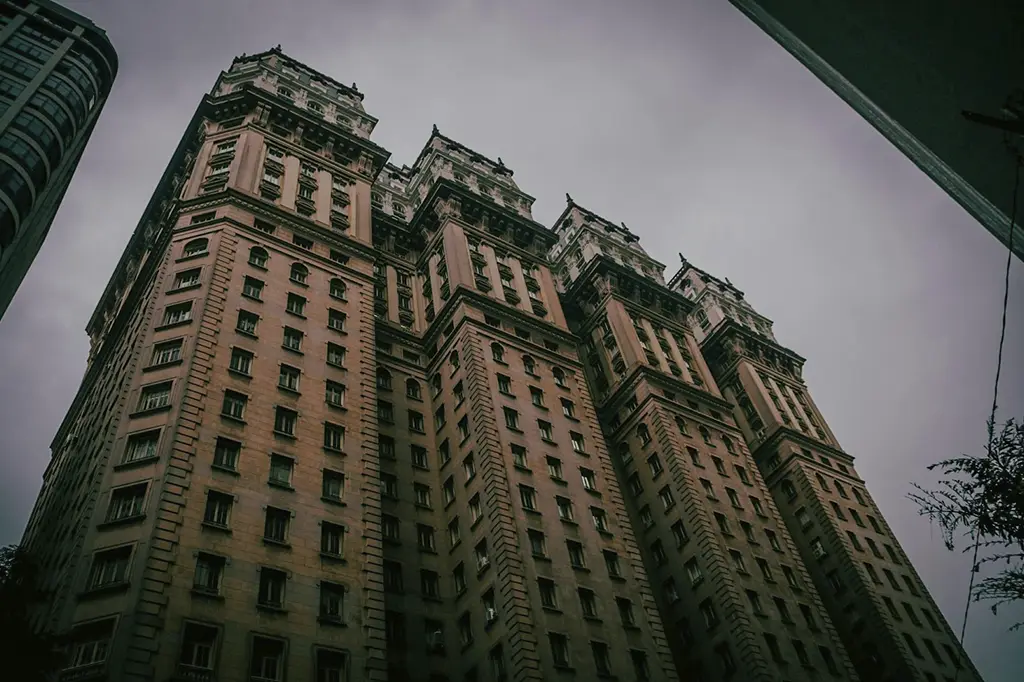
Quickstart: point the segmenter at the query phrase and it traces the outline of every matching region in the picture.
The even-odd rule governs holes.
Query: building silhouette
[[[1018,39],[1024,23],[1024,4],[999,0],[983,0],[965,5],[955,0],[897,2],[874,0],[809,2],[805,0],[730,0],[737,7],[860,114],[1005,245],[1009,244],[1016,157],[1022,152],[1020,132],[1024,123],[1024,41]],[[965,120],[964,110],[1015,123],[1016,153],[1007,149],[1007,134],[999,129]],[[1017,258],[1024,258],[1024,226],[1018,213],[1012,246]]]
[[[49,0],[4,0],[0,5],[0,319],[6,310],[42,244],[109,93],[117,70],[116,55],[104,32],[87,19]]]
[[[489,159],[434,129],[413,165],[398,167],[370,138],[376,120],[363,109],[361,92],[303,66],[277,49],[235,60],[198,107],[88,326],[92,346],[86,376],[60,431],[24,538],[55,597],[37,616],[38,626],[70,635],[63,680],[459,680],[619,679],[624,680],[937,680],[978,678],[798,379],[801,359],[775,342],[769,322],[746,307],[735,289],[685,263],[669,283],[633,233],[570,200],[552,230],[532,220],[531,202],[501,159]],[[792,388],[802,411],[771,411],[769,385],[777,396]],[[719,319],[727,299],[755,328]],[[866,560],[894,580],[890,586],[865,580]],[[872,558],[845,531],[892,554]],[[859,517],[879,527],[853,527]]]

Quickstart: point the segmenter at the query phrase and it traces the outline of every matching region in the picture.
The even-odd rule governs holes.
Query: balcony
[[[174,682],[216,682],[214,671],[208,668],[184,664],[179,664],[174,678]]]
[[[59,678],[60,682],[80,682],[90,680],[102,680],[105,676],[106,665],[105,661],[70,668],[65,670],[60,673]]]

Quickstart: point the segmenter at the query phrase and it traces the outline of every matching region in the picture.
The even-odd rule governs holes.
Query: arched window
[[[552,374],[556,385],[563,388],[567,388],[566,378],[566,374],[562,369],[558,367],[554,367],[552,370]]]
[[[336,278],[330,279],[330,296],[336,299],[343,300],[347,300],[347,286],[343,280]]]
[[[523,355],[523,365],[524,369],[528,374],[535,375],[536,364],[533,358],[528,355]]]
[[[632,458],[629,447],[628,443],[622,441],[618,446],[617,451],[620,462],[624,465],[630,462]]]
[[[702,309],[698,309],[695,314],[698,323],[701,328],[705,330],[710,326],[710,324],[706,314]]]
[[[651,436],[648,427],[644,424],[639,424],[636,429],[636,434],[639,439],[644,446],[648,445],[651,441]]]
[[[831,491],[827,483],[825,478],[820,474],[816,474],[817,481],[822,490],[827,491]]]
[[[198,238],[190,241],[186,243],[183,249],[182,256],[184,258],[192,257],[204,254],[208,252],[208,239],[204,238]]]
[[[780,485],[782,491],[787,497],[791,501],[797,498],[797,492],[795,487],[792,482],[787,479],[782,481],[781,486]]]
[[[262,269],[265,269],[269,258],[268,252],[260,246],[253,246],[249,252],[249,264]]]
[[[435,398],[442,390],[442,380],[439,374],[435,374],[431,380],[431,386],[432,394]]]
[[[495,362],[498,362],[504,364],[504,349],[502,345],[496,342],[491,344],[492,358]]]
[[[449,355],[449,363],[451,367],[453,372],[459,369],[460,365],[460,360],[458,352],[453,350]]]
[[[392,386],[392,375],[386,368],[378,368],[376,375],[378,389],[391,390]]]
[[[723,434],[721,439],[727,451],[732,454],[736,454],[735,446],[732,440],[728,436]]]
[[[701,426],[699,429],[700,434],[705,443],[710,445],[714,445],[713,444],[709,430],[705,427]]]
[[[421,387],[418,381],[409,377],[406,382],[406,393],[407,397],[418,400],[422,398]]]
[[[675,420],[677,427],[681,434],[686,436],[690,436],[687,425],[685,421],[682,417],[676,417]]]
[[[300,263],[296,263],[291,266],[290,277],[290,281],[303,285],[307,284],[308,275],[309,273],[308,268]]]

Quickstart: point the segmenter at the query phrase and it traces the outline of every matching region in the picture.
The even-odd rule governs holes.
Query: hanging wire
[[[1013,251],[1013,241],[1019,189],[1021,168],[1024,163],[1024,156],[1018,153],[1016,157],[1007,254],[1004,278],[1004,291],[999,342],[998,347],[992,406],[987,426],[988,436],[987,454],[991,457],[995,435],[995,421],[1005,336],[1010,284],[1010,273]],[[980,531],[974,530],[974,543],[970,577],[960,636],[961,651],[963,648],[975,579],[978,569],[977,559],[981,540]],[[959,652],[953,682],[957,682],[963,666]]]

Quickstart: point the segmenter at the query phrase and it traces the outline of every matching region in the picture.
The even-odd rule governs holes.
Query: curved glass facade
[[[46,0],[0,0],[0,317],[39,248],[93,126],[112,85],[117,69],[115,52],[103,32],[86,19]]]

